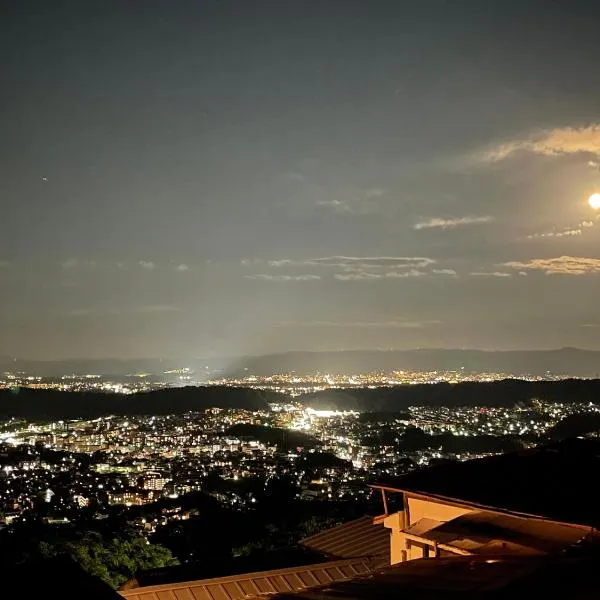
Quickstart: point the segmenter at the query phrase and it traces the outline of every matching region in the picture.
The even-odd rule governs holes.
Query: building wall
[[[454,519],[468,513],[473,512],[470,509],[446,505],[433,501],[418,499],[409,497],[407,501],[409,517],[410,521],[408,526],[411,526],[421,519],[426,518],[444,522]]]
[[[427,500],[407,497],[405,501],[405,510],[390,515],[383,520],[384,527],[391,529],[390,544],[390,564],[392,565],[409,560],[413,560],[421,558],[432,557],[433,549],[407,538],[404,531],[422,519],[430,519],[442,522],[446,522],[471,512],[471,509],[447,505],[433,500]]]

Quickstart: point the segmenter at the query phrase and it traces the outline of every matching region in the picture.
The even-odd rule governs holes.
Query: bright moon
[[[596,210],[600,210],[600,193],[594,193],[589,197],[588,202],[591,208]]]

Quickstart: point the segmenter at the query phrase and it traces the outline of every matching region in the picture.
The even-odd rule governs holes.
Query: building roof
[[[328,560],[321,554],[302,547],[283,547],[273,551],[253,552],[249,555],[225,558],[219,552],[212,556],[205,556],[201,559],[173,566],[156,568],[140,571],[136,573],[135,579],[128,582],[128,589],[189,581],[218,578],[255,572],[289,568],[311,565]]]
[[[521,598],[544,598],[578,600],[597,598],[597,561],[562,557],[493,557],[477,558],[468,556],[408,561],[371,574],[294,594],[281,594],[277,600],[393,600],[472,600],[490,598],[495,600]]]
[[[239,600],[277,594],[298,592],[312,587],[327,585],[370,573],[373,569],[368,560],[359,558],[345,560],[271,571],[266,571],[233,576],[172,584],[143,587],[120,592],[122,596],[128,600]]]
[[[374,525],[372,517],[362,515],[362,517],[303,539],[298,543],[302,546],[330,557],[341,558],[389,556],[390,548],[390,531],[381,525]]]
[[[420,519],[405,531],[409,533],[477,555],[488,554],[547,554],[559,552],[577,543],[589,534],[589,528],[567,525],[536,519],[518,517],[485,511],[476,511],[445,522],[441,522],[426,518]]]
[[[584,440],[574,439],[548,446],[463,462],[451,463],[412,472],[404,476],[382,480],[374,487],[378,487],[464,502],[476,506],[542,517],[568,523],[575,523],[596,527],[600,526],[600,491],[595,484],[595,474],[600,471],[600,440]]]

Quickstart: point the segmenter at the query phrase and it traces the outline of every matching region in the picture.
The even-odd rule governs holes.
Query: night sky
[[[0,6],[0,354],[32,358],[91,357],[225,356],[302,349],[461,347],[493,349],[573,346],[600,348],[600,212],[588,204],[589,195],[600,191],[600,2],[577,0],[387,0],[74,0],[5,0]]]

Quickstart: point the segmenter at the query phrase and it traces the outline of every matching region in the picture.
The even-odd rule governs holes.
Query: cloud
[[[86,267],[88,268],[97,266],[97,262],[93,260],[83,260],[72,257],[60,263],[61,268],[65,269],[65,270],[77,268],[82,268]]]
[[[268,266],[277,269],[287,268],[292,269],[320,269],[331,272],[335,280],[342,281],[365,281],[419,277],[427,275],[436,275],[455,276],[456,272],[451,269],[437,269],[430,271],[426,270],[436,263],[434,259],[423,257],[394,257],[390,256],[368,257],[332,256],[326,257],[303,259],[281,259],[265,261]],[[246,266],[262,262],[245,259],[242,264]],[[290,278],[294,275],[284,275]],[[261,277],[267,279],[266,274]]]
[[[576,227],[563,229],[562,231],[552,231],[527,235],[527,239],[553,238],[572,237],[582,236],[584,230],[595,226],[593,221],[581,221]]]
[[[337,214],[353,214],[357,211],[347,202],[338,200],[328,200],[326,201],[317,201],[316,204],[317,206],[322,207],[328,209]]]
[[[586,328],[600,328],[600,323],[584,323],[586,324],[582,324],[581,327]]]
[[[576,229],[568,229],[558,232],[553,231],[541,233],[531,234],[527,236],[527,239],[536,239],[552,237],[573,237],[582,235],[582,230],[578,228]]]
[[[503,266],[520,270],[539,270],[549,275],[554,274],[579,275],[600,273],[600,259],[595,258],[564,256],[559,257],[539,259],[534,259],[524,262],[518,262],[516,261],[504,263]]]
[[[155,263],[151,261],[145,261],[141,260],[143,261],[139,261],[139,265],[145,270],[149,270],[150,271],[155,269]]]
[[[159,304],[157,305],[144,305],[132,308],[129,312],[148,314],[162,313],[175,312],[179,310],[179,307],[172,305],[165,305]]]
[[[180,309],[173,305],[142,305],[138,306],[124,308],[104,307],[92,307],[76,308],[68,311],[66,315],[74,317],[97,316],[115,316],[133,314],[151,314],[175,312]]]
[[[484,224],[493,221],[493,216],[464,216],[466,217],[454,218],[432,218],[428,220],[416,223],[412,228],[416,230],[435,228],[449,229],[464,226],[479,224]]]
[[[402,278],[411,277],[421,277],[426,275],[425,271],[421,271],[416,269],[411,269],[407,271],[393,271],[385,273],[383,277],[390,279]]]
[[[69,258],[61,263],[61,267],[64,269],[69,269],[74,268],[78,266],[78,260],[75,258]]]
[[[325,257],[308,259],[286,259],[272,260],[268,261],[268,265],[272,267],[287,267],[289,266],[338,268],[349,271],[361,269],[413,268],[422,268],[433,264],[437,261],[424,257],[391,257],[387,256],[377,257],[360,257],[338,256]]]
[[[185,264],[180,264],[176,266],[175,269],[178,272],[184,272],[189,270],[189,266]]]
[[[334,278],[340,281],[358,281],[384,279],[393,279],[413,277],[421,277],[427,275],[426,272],[415,269],[411,269],[407,271],[394,271],[375,273],[362,270],[356,270],[355,272],[343,273],[338,273],[334,274]]]
[[[97,313],[97,309],[91,308],[77,308],[67,311],[67,315],[70,316],[76,317],[81,316],[88,316]]]
[[[334,199],[328,200],[320,200],[316,202],[316,206],[330,211],[336,214],[359,215],[370,215],[381,212],[381,207],[378,201],[387,192],[380,188],[375,187],[363,191],[359,191],[355,196],[345,200]]]
[[[414,321],[396,320],[388,321],[318,321],[296,322],[286,322],[280,323],[280,326],[289,327],[326,328],[371,329],[414,329],[442,323],[441,321],[435,320]]]
[[[245,275],[244,277],[247,279],[278,282],[303,281],[312,281],[319,280],[322,278],[318,275],[311,274],[289,275],[283,275],[261,274]]]
[[[471,272],[470,274],[471,276],[482,277],[512,277],[511,273],[502,272],[498,271],[493,271],[495,272]]]
[[[499,162],[519,151],[524,151],[547,156],[556,156],[580,153],[586,153],[600,156],[600,125],[594,124],[589,126],[580,128],[566,127],[542,131],[526,138],[509,141],[492,147],[480,153],[480,160],[484,162]],[[595,166],[597,162],[592,160],[590,166]]]
[[[301,182],[305,182],[306,180],[306,176],[301,173],[293,171],[289,171],[282,174],[282,178],[287,180]]]
[[[334,278],[340,281],[356,281],[375,280],[380,279],[384,276],[382,274],[366,272],[367,271],[358,271],[354,273],[338,273],[334,274]]]

